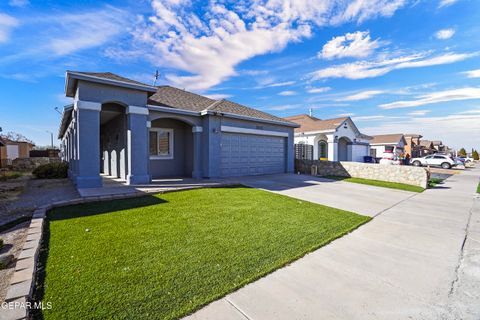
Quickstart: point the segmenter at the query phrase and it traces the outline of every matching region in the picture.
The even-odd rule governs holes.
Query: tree
[[[478,160],[480,159],[479,154],[477,150],[474,150],[472,153],[472,157],[474,160]]]
[[[9,132],[1,136],[1,138],[9,140],[16,142],[28,142],[32,144],[34,144],[33,141],[27,138],[22,134],[15,132]]]
[[[467,156],[465,148],[461,148],[458,152],[458,156],[461,157],[465,157]]]

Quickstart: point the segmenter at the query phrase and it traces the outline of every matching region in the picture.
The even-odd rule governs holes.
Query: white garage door
[[[282,137],[232,133],[222,133],[221,140],[221,158],[220,173],[222,177],[265,174],[284,173],[286,166],[286,138]]]

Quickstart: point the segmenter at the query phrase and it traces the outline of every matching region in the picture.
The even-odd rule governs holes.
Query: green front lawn
[[[46,229],[47,248],[41,256],[46,266],[37,295],[45,302],[52,301],[53,309],[43,311],[44,319],[172,319],[186,315],[206,304],[293,261],[356,228],[371,218],[251,188],[234,187],[229,188],[199,189],[138,198],[74,206],[56,209],[48,214],[49,223]]]
[[[480,182],[477,187],[477,193],[480,193]]]
[[[323,177],[325,178],[335,180],[339,180],[349,182],[368,185],[382,187],[407,191],[415,192],[419,193],[424,191],[425,189],[421,187],[417,186],[400,183],[391,182],[376,180],[367,179],[350,177],[328,176]]]

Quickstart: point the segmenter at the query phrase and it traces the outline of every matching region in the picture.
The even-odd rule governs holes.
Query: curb
[[[150,192],[136,191],[127,193],[85,197],[55,202],[48,205],[44,205],[39,207],[34,211],[30,225],[27,231],[27,237],[23,247],[16,261],[15,270],[7,290],[5,303],[14,308],[1,308],[0,320],[14,320],[29,319],[29,311],[34,291],[38,260],[42,239],[45,220],[47,211],[55,208],[73,205],[102,201],[107,201],[140,197],[146,196],[150,194],[161,194],[203,188],[209,188],[224,187],[239,184],[231,183],[226,183],[210,186],[195,186],[161,191],[153,190]]]

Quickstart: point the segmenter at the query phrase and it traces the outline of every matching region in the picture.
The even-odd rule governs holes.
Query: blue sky
[[[156,69],[161,73],[160,84],[169,84],[216,98],[225,98],[281,116],[312,112],[320,119],[349,115],[365,134],[396,133],[420,133],[427,139],[440,140],[453,147],[480,148],[480,1],[472,0],[336,0],[245,1],[129,0],[110,2],[95,1],[3,0],[0,5],[0,125],[5,132],[14,131],[22,133],[40,145],[49,144],[49,131],[57,133],[60,116],[54,109],[70,103],[63,93],[65,70],[92,71],[108,71],[151,84]]]

